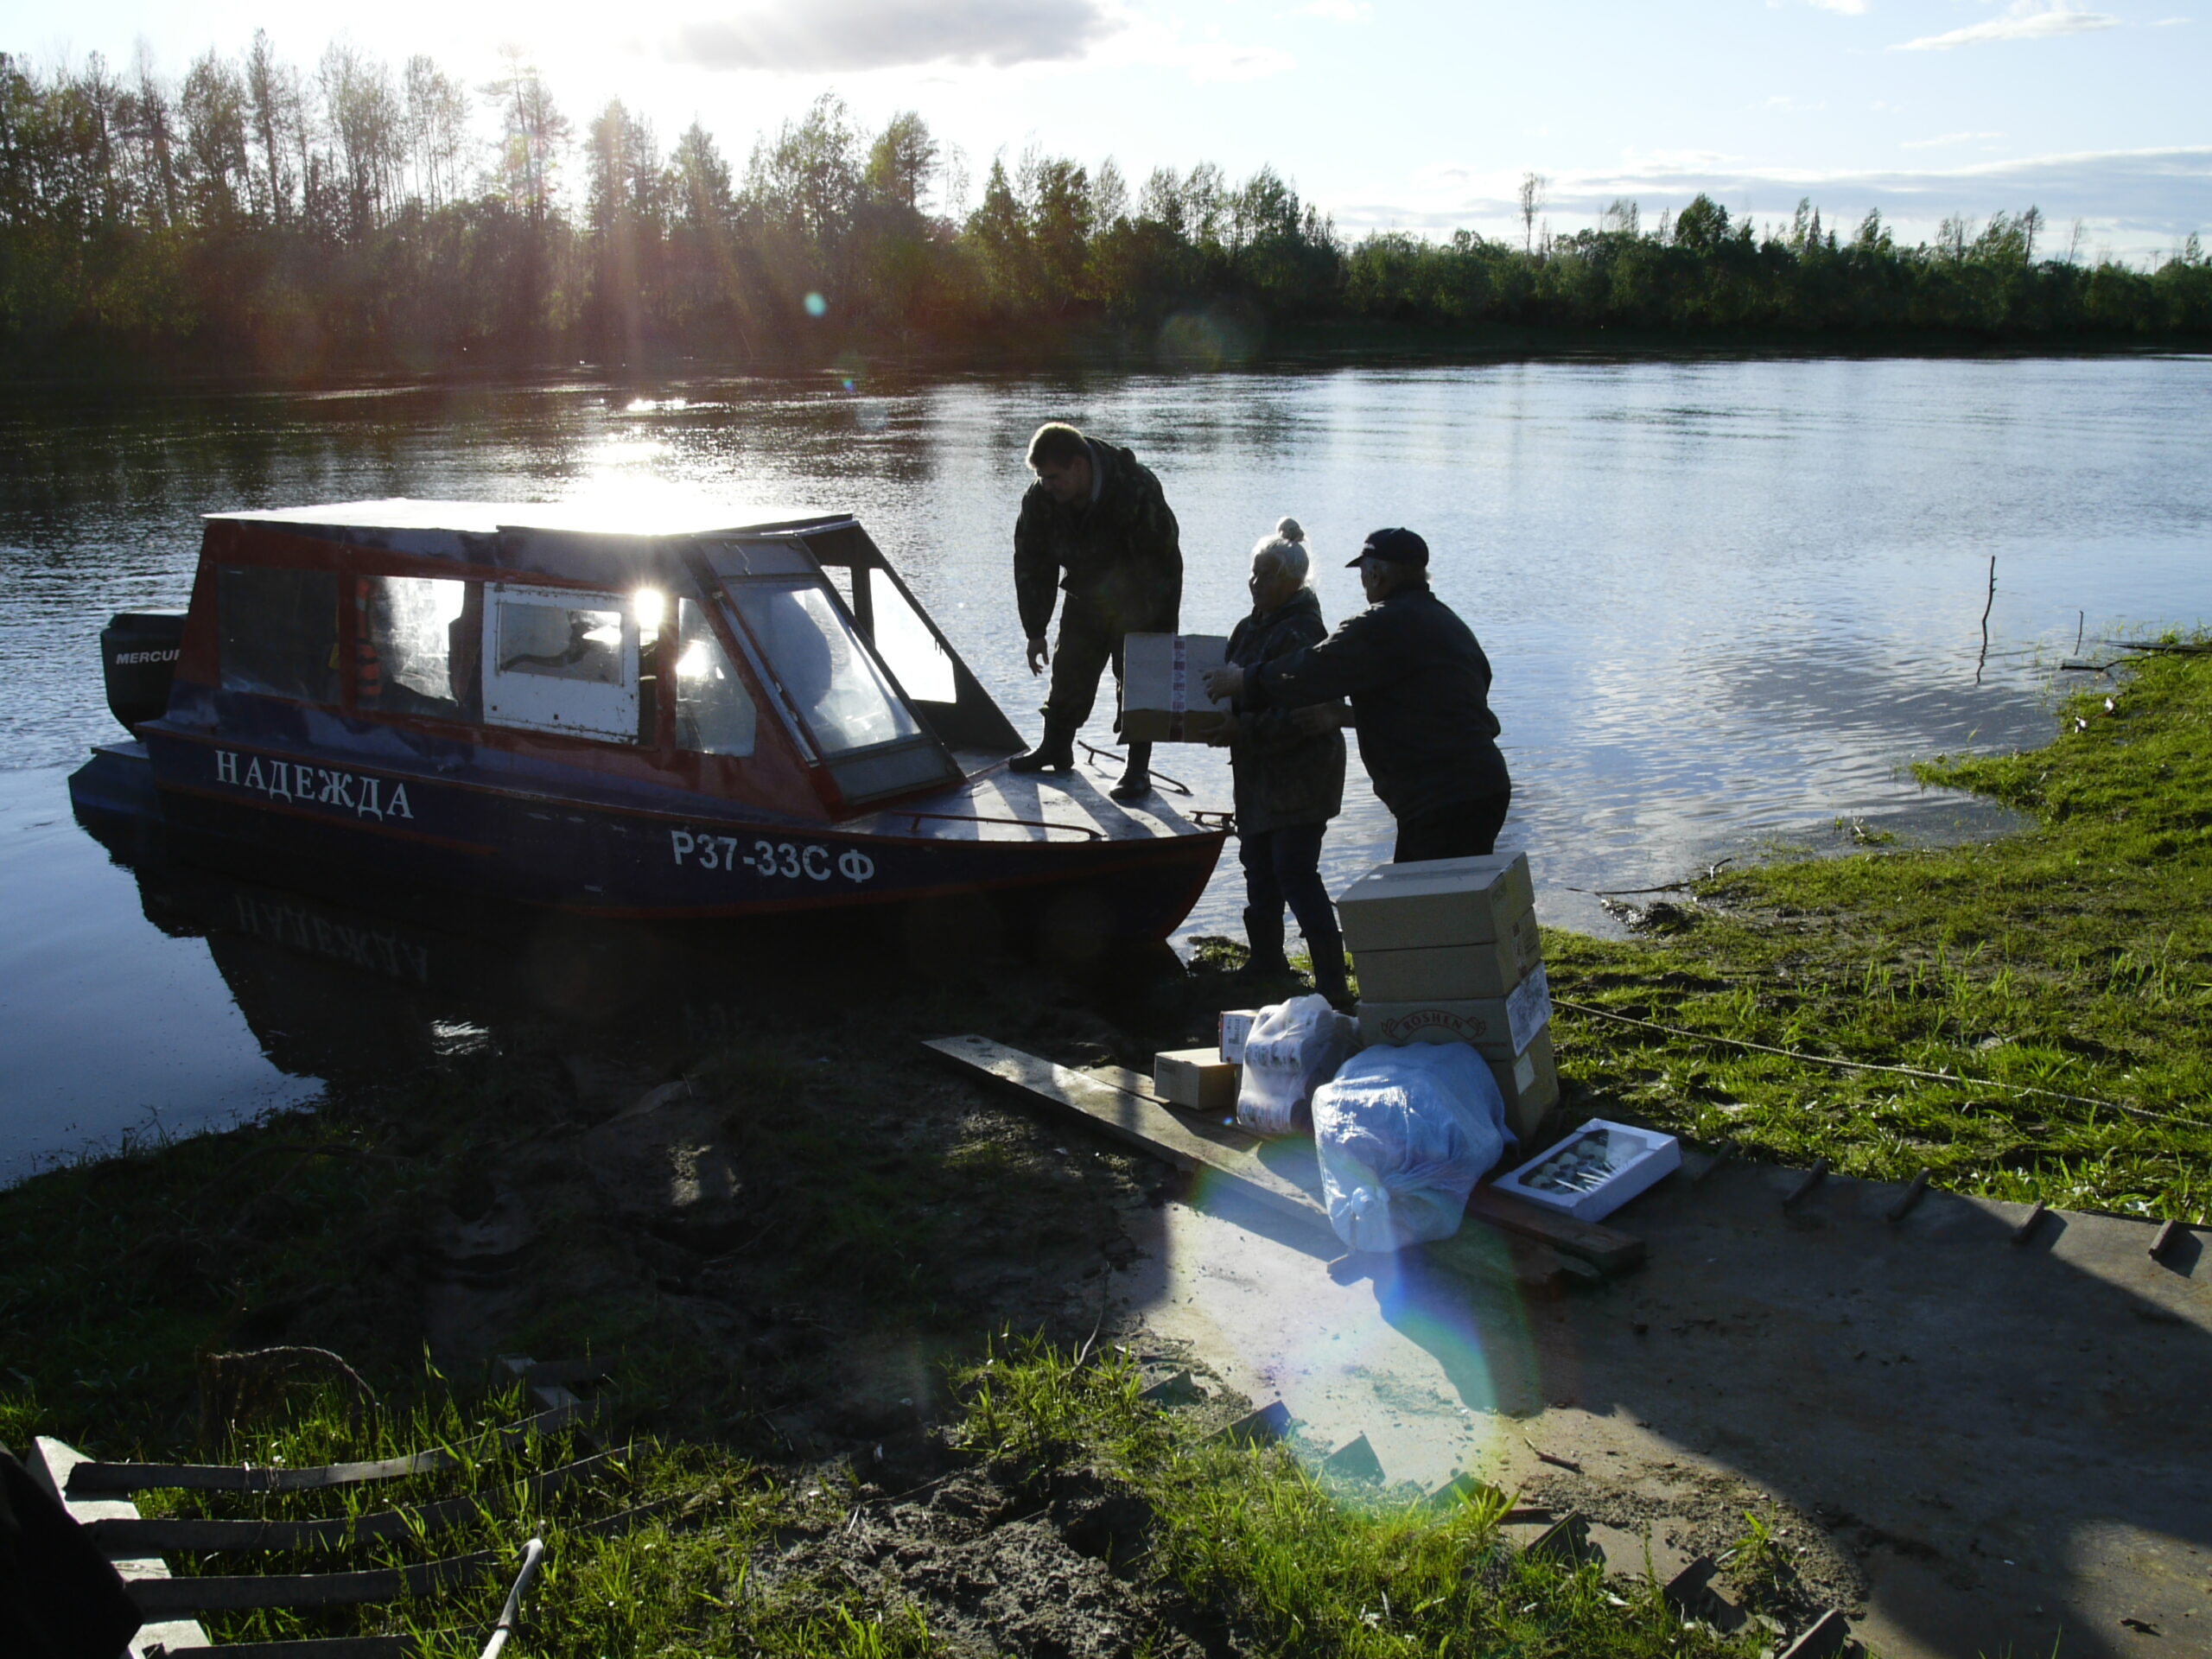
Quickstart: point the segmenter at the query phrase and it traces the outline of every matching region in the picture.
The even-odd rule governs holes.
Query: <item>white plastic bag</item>
[[[1339,1238],[1353,1251],[1383,1252],[1452,1236],[1458,1230],[1471,1187],[1499,1160],[1511,1137],[1497,1082],[1482,1059],[1465,1043],[1370,1046],[1345,1063],[1335,1078],[1312,1096],[1313,1119],[1328,1215]]]
[[[1306,1126],[1311,1096],[1358,1046],[1356,1021],[1335,1011],[1323,995],[1311,994],[1261,1009],[1246,1039],[1236,1114],[1240,1125],[1258,1134],[1277,1135],[1301,1132]]]

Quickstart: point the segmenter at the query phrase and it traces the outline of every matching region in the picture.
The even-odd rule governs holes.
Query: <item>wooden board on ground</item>
[[[1096,1074],[1065,1067],[978,1035],[927,1040],[924,1046],[963,1071],[1020,1091],[1035,1103],[1080,1117],[1112,1137],[1188,1171],[1207,1170],[1283,1216],[1326,1230],[1326,1212],[1313,1194],[1262,1161],[1261,1140],[1230,1126],[1173,1110],[1153,1095],[1142,1075],[1112,1067]],[[1553,1249],[1565,1249],[1609,1273],[1641,1257],[1641,1240],[1572,1220],[1496,1195],[1476,1218],[1491,1227],[1532,1242],[1534,1246],[1503,1252],[1475,1229],[1428,1248],[1438,1264],[1459,1270],[1548,1281],[1561,1270]]]
[[[1644,1240],[1605,1226],[1583,1222],[1526,1204],[1487,1185],[1477,1186],[1469,1198],[1468,1215],[1497,1229],[1549,1245],[1565,1254],[1590,1263],[1609,1275],[1624,1271],[1644,1259]],[[1120,1066],[1100,1065],[1087,1073],[1126,1091],[1156,1099],[1149,1080],[1141,1072]],[[1259,1138],[1226,1128],[1223,1137],[1237,1136],[1245,1145],[1258,1146]]]

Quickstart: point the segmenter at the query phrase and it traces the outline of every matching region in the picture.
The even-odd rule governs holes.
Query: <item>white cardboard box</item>
[[[1363,1043],[1401,1045],[1421,1041],[1465,1041],[1489,1060],[1510,1060],[1525,1051],[1538,1032],[1548,1025],[1551,1011],[1547,974],[1541,963],[1506,996],[1480,999],[1430,999],[1389,1002],[1368,1000],[1363,975],[1358,1014],[1360,1037]]]
[[[1525,853],[1378,865],[1344,892],[1337,900],[1341,930],[1352,951],[1405,950],[1474,944],[1510,936],[1515,920],[1534,909],[1533,885]]]
[[[1495,1182],[1496,1190],[1589,1223],[1602,1219],[1676,1169],[1681,1162],[1679,1141],[1672,1135],[1592,1118],[1557,1144]],[[1549,1177],[1571,1164],[1578,1147],[1601,1135],[1607,1146],[1607,1154],[1590,1173],[1576,1178],[1576,1185],[1563,1187]]]
[[[1362,994],[1379,1002],[1423,1001],[1464,1001],[1508,996],[1541,962],[1541,932],[1534,910],[1523,910],[1497,938],[1478,943],[1397,949],[1363,948],[1354,951]]]
[[[1121,734],[1128,741],[1201,741],[1224,725],[1230,710],[1210,701],[1203,681],[1205,671],[1224,666],[1228,639],[1222,636],[1131,633],[1124,636]]]
[[[1240,1064],[1243,1061],[1245,1046],[1254,1025],[1262,1011],[1259,1009],[1221,1010],[1218,1016],[1218,1052],[1222,1061]]]

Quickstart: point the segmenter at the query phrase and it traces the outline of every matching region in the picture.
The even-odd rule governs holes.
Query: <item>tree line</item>
[[[853,345],[995,349],[1113,336],[1174,344],[1195,317],[1244,332],[1366,322],[1432,329],[1624,330],[1698,340],[1756,335],[1872,342],[1911,335],[2020,341],[2183,341],[2212,338],[2212,273],[2196,236],[2152,270],[2061,247],[2037,210],[1945,223],[1935,240],[1907,246],[1872,212],[1845,234],[1803,202],[1789,225],[1761,227],[1702,195],[1646,229],[1637,203],[1617,201],[1596,229],[1536,235],[1543,181],[1523,181],[1520,244],[1464,230],[1438,240],[1390,231],[1350,241],[1271,168],[1236,183],[1211,163],[1156,170],[1135,188],[1110,159],[1095,168],[1036,150],[992,160],[971,205],[966,162],[909,111],[869,133],[832,94],[755,143],[741,174],[697,121],[669,145],[618,99],[578,127],[527,60],[510,54],[493,80],[470,87],[420,54],[397,69],[340,41],[309,69],[283,60],[262,32],[240,56],[205,53],[180,79],[103,60],[44,73],[0,52],[0,359],[16,367],[76,362],[275,372],[524,365],[565,353],[637,361],[668,353],[756,359]],[[495,142],[476,137],[480,111],[497,122]]]

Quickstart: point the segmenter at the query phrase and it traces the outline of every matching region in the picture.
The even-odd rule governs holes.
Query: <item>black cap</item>
[[[1358,556],[1349,562],[1346,568],[1356,568],[1363,558],[1370,557],[1425,569],[1429,562],[1429,551],[1425,540],[1414,531],[1402,528],[1386,528],[1370,532]]]

